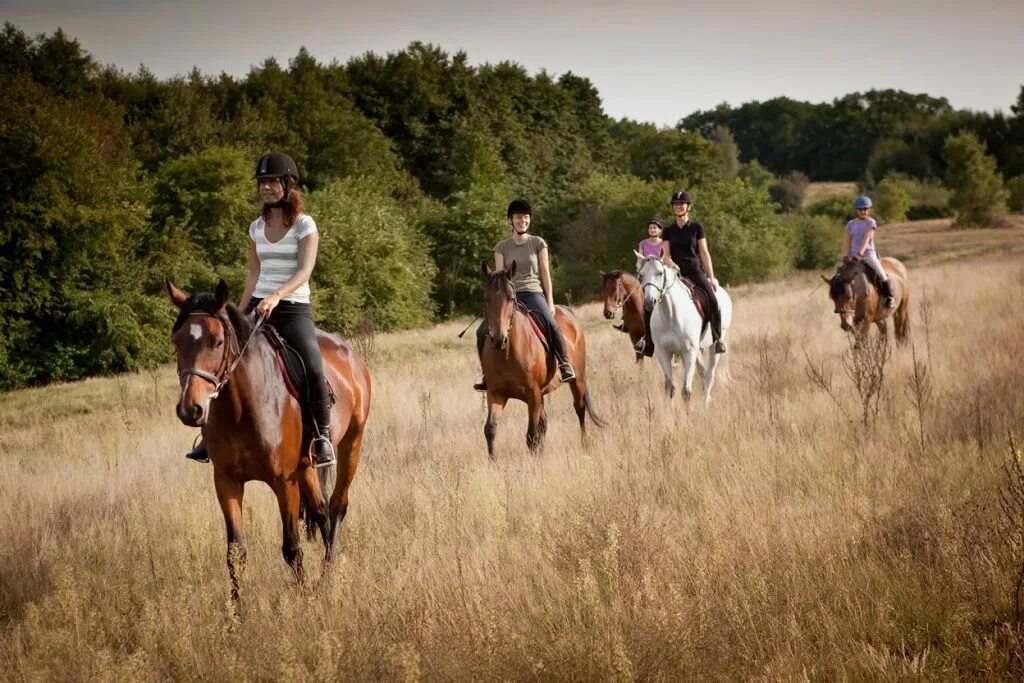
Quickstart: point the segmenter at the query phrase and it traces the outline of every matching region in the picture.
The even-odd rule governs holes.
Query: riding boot
[[[885,308],[895,308],[895,300],[893,295],[890,281],[887,279],[879,282],[879,289],[884,298],[884,304]]]
[[[561,381],[566,382],[573,381],[576,377],[573,367],[569,362],[564,338],[560,329],[556,324],[550,328],[550,341],[551,347],[559,367]]]
[[[210,461],[205,445],[201,439],[194,445],[193,449],[186,454],[185,458],[201,463],[209,463]]]
[[[330,398],[323,400],[310,402],[310,412],[312,419],[311,430],[313,437],[314,464],[316,468],[334,464],[336,459],[330,433],[330,415],[332,402]]]
[[[644,309],[644,337],[635,343],[634,350],[639,354],[643,354],[647,350],[646,356],[652,356],[653,340],[651,333],[651,319],[653,311],[648,311]]]
[[[721,315],[717,308],[711,320],[712,336],[714,342],[713,346],[715,354],[722,354],[726,353],[726,347],[725,343],[722,339],[721,320]]]

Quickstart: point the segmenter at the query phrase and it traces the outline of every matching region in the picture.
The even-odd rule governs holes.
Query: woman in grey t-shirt
[[[559,367],[561,381],[567,382],[575,379],[575,373],[568,359],[565,342],[560,329],[554,319],[555,309],[547,243],[540,236],[528,234],[532,213],[530,205],[525,199],[515,199],[507,207],[507,218],[512,230],[512,235],[494,246],[495,270],[505,270],[515,261],[516,271],[513,281],[517,301],[544,320],[548,329],[549,340]],[[477,340],[478,356],[482,354],[488,328],[485,320],[477,329]],[[473,387],[479,391],[486,391],[486,385],[482,377]]]

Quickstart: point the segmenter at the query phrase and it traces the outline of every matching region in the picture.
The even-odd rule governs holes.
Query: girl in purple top
[[[650,256],[660,256],[662,249],[662,240],[661,235],[663,228],[661,221],[657,217],[652,217],[649,221],[647,226],[648,232],[648,238],[639,243],[638,251],[645,257]],[[640,261],[638,258],[635,268],[639,269]]]
[[[847,236],[846,254],[849,259],[861,261],[873,270],[880,292],[884,298],[884,304],[886,308],[893,308],[895,304],[887,274],[882,267],[875,250],[874,237],[877,227],[876,221],[869,216],[872,205],[870,198],[866,196],[861,196],[856,198],[854,205],[857,217],[849,221],[846,226]]]

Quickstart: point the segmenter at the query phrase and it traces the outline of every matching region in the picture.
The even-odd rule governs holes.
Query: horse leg
[[[273,490],[278,500],[283,529],[282,553],[285,560],[292,569],[299,583],[304,582],[303,557],[298,528],[298,517],[300,498],[300,491],[297,479],[293,474],[293,478],[278,480],[273,485]]]
[[[488,454],[491,459],[494,459],[494,441],[497,429],[497,422],[507,401],[506,397],[488,393],[488,413],[484,428],[484,432],[488,450]]]
[[[701,367],[705,397],[705,408],[710,409],[712,388],[714,386],[716,375],[716,369],[719,362],[720,356],[712,351],[709,358],[708,364],[706,369]],[[697,366],[703,366],[698,356]]]
[[[303,505],[301,509],[305,509],[305,520],[308,525],[314,522],[326,547],[328,540],[328,524],[326,494],[323,483],[323,477],[333,466],[316,469],[307,467],[297,471],[300,477],[300,489],[302,493]],[[312,540],[315,535],[315,530],[310,526],[307,526],[307,539]]]
[[[692,346],[683,353],[683,379],[684,383],[683,388],[684,400],[689,402],[692,394],[693,380],[695,372],[697,357],[699,353],[699,344],[696,349]]]
[[[546,431],[546,418],[544,414],[544,410],[543,397],[538,390],[529,395],[526,401],[528,409],[529,418],[527,436],[527,445],[531,452],[535,452],[543,443],[544,432]]]
[[[896,339],[899,344],[905,344],[909,337],[909,321],[908,317],[909,311],[909,303],[906,293],[901,302],[894,315],[894,322]]]
[[[656,346],[655,354],[663,372],[664,378],[664,388],[668,395],[670,400],[674,397],[674,391],[675,389],[673,380],[672,359],[671,354]]]
[[[573,398],[574,409],[578,418],[582,434],[585,435],[586,431],[585,423],[586,405],[586,383],[582,375],[578,374],[576,381],[570,384],[570,388]]]
[[[239,595],[241,578],[244,573],[247,551],[242,522],[242,508],[244,485],[236,479],[223,471],[215,467],[214,474],[215,488],[225,521],[227,534],[227,562],[231,584],[231,596],[236,612],[240,611]]]
[[[334,560],[337,546],[337,536],[349,504],[349,488],[354,478],[358,464],[364,430],[364,425],[353,422],[343,438],[338,444],[337,453],[337,477],[330,501],[329,508],[329,530],[327,538],[325,561],[330,562]]]

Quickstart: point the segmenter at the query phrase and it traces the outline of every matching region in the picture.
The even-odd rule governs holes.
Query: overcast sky
[[[555,75],[570,71],[590,79],[599,90],[607,114],[667,125],[696,110],[782,96],[819,103],[858,90],[893,88],[947,98],[954,107],[1008,112],[1024,81],[1024,0],[929,1],[925,0],[847,0],[843,2],[708,0],[640,0],[636,3],[575,0],[476,2],[461,0],[362,0],[358,2],[286,1],[104,0],[0,0],[0,17],[32,35],[62,28],[98,60],[133,72],[143,63],[160,78],[185,73],[196,65],[203,73],[245,75],[251,66],[273,55],[284,65],[304,45],[320,62],[343,61],[368,51],[384,54],[418,40],[433,43],[452,53],[463,49],[474,64],[516,61],[533,73],[543,69]]]

